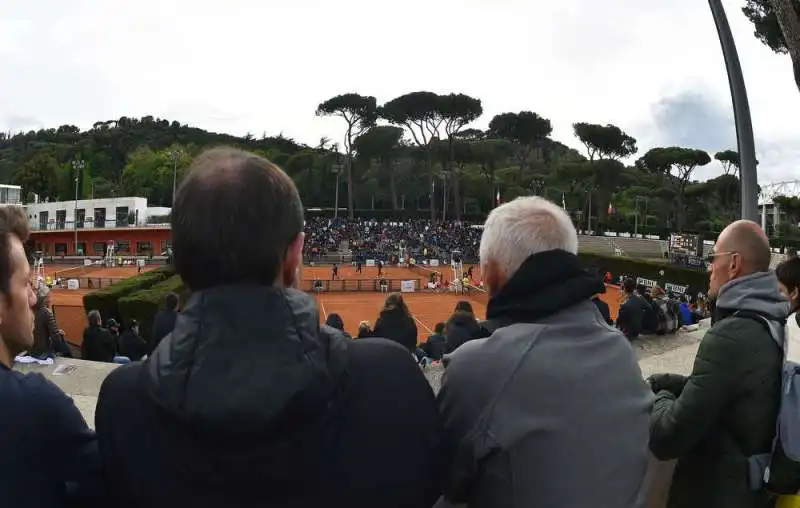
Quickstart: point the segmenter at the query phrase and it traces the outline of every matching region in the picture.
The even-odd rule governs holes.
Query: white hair
[[[532,196],[517,198],[492,210],[485,223],[481,240],[479,253],[482,266],[490,259],[506,272],[506,277],[511,277],[528,257],[537,253],[555,250],[563,250],[576,255],[578,250],[578,237],[572,221],[565,211],[555,204],[541,197]]]

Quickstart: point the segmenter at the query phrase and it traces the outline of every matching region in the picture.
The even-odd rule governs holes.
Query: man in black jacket
[[[174,329],[175,323],[178,315],[179,297],[174,293],[168,293],[165,298],[163,309],[156,313],[154,320],[151,334],[149,351],[152,352],[158,345],[161,340]]]
[[[193,294],[183,307],[173,330],[146,361],[118,368],[103,383],[95,416],[109,493],[108,507],[274,507],[427,508],[437,499],[441,477],[440,422],[433,394],[418,366],[403,347],[382,339],[346,340],[341,332],[320,324],[318,308],[312,296],[297,290],[303,243],[303,208],[293,182],[280,168],[257,156],[232,149],[215,149],[199,155],[178,191],[171,216],[175,267]]]
[[[661,460],[678,459],[668,501],[668,507],[695,508],[757,508],[773,506],[774,499],[762,489],[752,488],[748,458],[771,452],[780,400],[783,351],[773,338],[768,327],[754,313],[777,323],[786,320],[790,304],[779,291],[777,277],[769,269],[771,253],[767,237],[757,224],[749,221],[736,221],[720,234],[711,258],[709,298],[716,301],[717,319],[700,343],[691,375],[687,377],[671,374],[654,375],[649,379],[656,396],[652,415],[650,449]]]
[[[30,284],[30,269],[23,245],[28,237],[27,215],[21,208],[0,206],[0,500],[2,507],[34,507],[53,508],[72,505],[88,507],[93,503],[85,495],[94,496],[99,490],[101,473],[95,436],[70,398],[40,374],[24,374],[11,370],[15,356],[33,346],[33,316],[31,308],[37,301]]]

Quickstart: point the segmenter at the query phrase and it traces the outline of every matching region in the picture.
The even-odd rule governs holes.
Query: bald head
[[[738,220],[726,227],[720,235],[715,247],[716,252],[736,252],[742,257],[743,271],[750,273],[769,271],[771,252],[768,237],[757,223],[747,220]]]

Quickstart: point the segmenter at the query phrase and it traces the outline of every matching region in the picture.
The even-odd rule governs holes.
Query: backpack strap
[[[787,356],[788,352],[788,340],[786,340],[786,319],[778,319],[755,311],[745,310],[737,310],[732,316],[756,320],[764,325],[773,339],[783,352],[784,360]]]

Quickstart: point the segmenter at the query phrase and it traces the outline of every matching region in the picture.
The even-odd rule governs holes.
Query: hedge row
[[[138,291],[120,299],[118,303],[119,310],[124,323],[128,323],[135,318],[139,323],[139,332],[141,336],[149,341],[155,315],[163,306],[164,299],[168,293],[177,293],[182,301],[185,301],[186,293],[182,279],[177,274],[169,278],[147,288]]]
[[[615,280],[621,275],[626,275],[634,277],[641,277],[656,281],[663,287],[664,283],[671,283],[689,286],[695,291],[707,292],[709,277],[706,271],[693,269],[654,261],[640,260],[618,256],[610,256],[587,253],[579,253],[579,257],[586,267],[596,267],[611,273]],[[663,271],[663,276],[659,273]]]
[[[139,275],[120,281],[106,288],[102,289],[86,294],[83,299],[84,307],[87,313],[94,309],[99,310],[104,320],[111,318],[119,320],[121,317],[118,307],[118,301],[122,298],[143,289],[147,289],[163,281],[168,279],[174,275],[174,269],[170,266],[165,267],[143,273]]]

